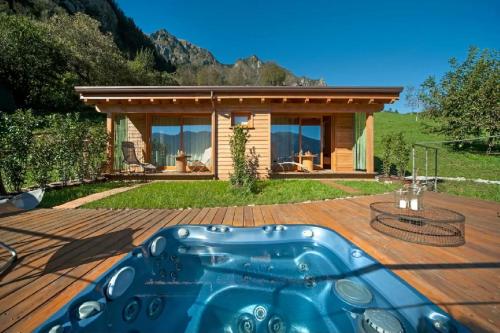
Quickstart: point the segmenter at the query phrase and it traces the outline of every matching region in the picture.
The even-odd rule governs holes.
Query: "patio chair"
[[[142,168],[144,173],[145,173],[149,171],[154,172],[157,168],[153,165],[149,163],[144,163],[140,162],[136,154],[134,142],[124,141],[121,146],[124,159],[123,162],[128,165],[131,166],[137,166]]]
[[[5,263],[1,266],[0,267],[0,276],[6,271],[10,268],[10,267],[17,259],[17,253],[14,249],[2,242],[0,242],[0,248],[2,248],[6,250],[10,253],[10,255],[9,259],[5,261]]]
[[[10,198],[6,198],[0,199],[0,215],[7,213],[13,213],[30,210],[36,208],[40,203],[44,195],[44,189],[41,188],[22,193]]]
[[[205,150],[200,160],[195,160],[190,162],[192,163],[189,166],[191,170],[197,172],[207,170],[209,170],[210,162],[211,161],[212,149],[210,146],[209,148],[205,149]]]

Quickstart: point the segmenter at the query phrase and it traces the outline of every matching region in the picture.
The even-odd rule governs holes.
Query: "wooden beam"
[[[109,137],[107,149],[108,156],[107,171],[110,173],[114,171],[114,148],[114,130],[115,132],[114,125],[114,118],[112,113],[107,113],[106,125],[107,131]]]

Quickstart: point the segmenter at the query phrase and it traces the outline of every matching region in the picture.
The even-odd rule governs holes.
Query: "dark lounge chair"
[[[144,172],[145,173],[149,171],[150,172],[155,172],[157,168],[153,165],[149,163],[143,163],[139,161],[136,154],[135,147],[133,142],[125,141],[123,141],[121,146],[124,159],[124,163],[130,166],[137,166],[142,168]]]

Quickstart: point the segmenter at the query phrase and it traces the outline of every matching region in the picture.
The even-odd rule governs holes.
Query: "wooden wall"
[[[250,113],[253,118],[253,128],[249,128],[250,137],[246,147],[250,148],[254,147],[259,160],[259,169],[258,167],[259,178],[267,178],[271,163],[270,129],[270,112],[264,108],[259,108],[239,107],[235,106],[233,107],[217,107],[217,171],[219,179],[228,179],[229,175],[232,170],[232,162],[229,141],[232,133],[231,122],[231,113]]]
[[[337,172],[350,172],[354,171],[353,155],[354,137],[354,115],[352,114],[335,114],[333,117],[333,145],[332,149],[333,165],[333,170]]]
[[[146,114],[128,114],[128,128],[127,126],[128,134],[128,140],[134,143],[136,150],[136,155],[140,161],[144,161],[146,156],[148,131],[146,119]]]

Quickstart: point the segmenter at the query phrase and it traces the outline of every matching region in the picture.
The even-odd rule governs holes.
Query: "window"
[[[253,119],[251,114],[232,114],[232,126],[240,126],[250,128],[254,127],[253,126]]]

